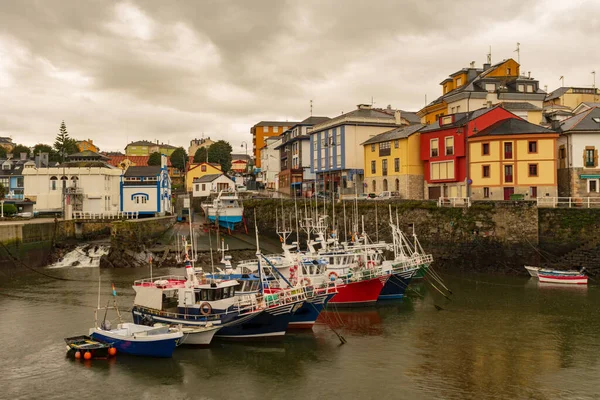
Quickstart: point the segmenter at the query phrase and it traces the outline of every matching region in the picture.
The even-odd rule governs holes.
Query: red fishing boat
[[[559,274],[552,274],[550,273],[546,274],[539,270],[538,274],[539,282],[542,283],[551,283],[568,284],[587,285],[588,281],[588,276],[581,274],[577,275]]]
[[[338,293],[327,303],[332,304],[338,307],[356,307],[373,305],[377,302],[379,295],[388,279],[390,275],[384,275],[368,279],[356,281],[347,280],[344,284],[338,284],[337,289]]]

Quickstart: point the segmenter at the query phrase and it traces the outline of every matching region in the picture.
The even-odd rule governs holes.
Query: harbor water
[[[63,338],[86,333],[93,323],[94,310],[98,302],[98,274],[101,274],[102,306],[112,300],[110,284],[115,283],[118,302],[126,318],[133,299],[132,281],[150,273],[142,270],[100,270],[96,268],[45,269],[49,274],[71,280],[57,280],[30,273],[0,284],[0,333],[2,353],[0,360],[0,399],[96,399],[119,398],[152,399],[506,399],[584,399],[600,397],[600,288],[596,286],[567,288],[558,286],[539,287],[536,281],[521,277],[503,277],[479,275],[444,276],[454,294],[450,302],[425,283],[410,284],[414,289],[409,298],[363,309],[330,311],[324,316],[347,341],[344,346],[326,324],[318,324],[312,332],[291,333],[278,343],[240,343],[214,342],[210,348],[177,348],[172,359],[149,359],[117,355],[116,359],[83,361],[66,358]]]

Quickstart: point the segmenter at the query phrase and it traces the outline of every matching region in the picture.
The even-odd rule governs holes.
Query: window
[[[203,192],[206,191],[206,184],[202,184],[202,190]]]
[[[381,142],[383,143],[379,143],[379,155],[380,157],[385,156],[389,156],[391,153],[391,146],[390,142]]]
[[[372,182],[372,191],[375,192],[376,192],[377,188],[376,190],[376,182],[374,179]]]
[[[371,162],[371,173],[375,174],[376,172],[376,162],[377,161],[373,160]]]
[[[482,143],[482,155],[490,155],[490,144],[488,143]]]
[[[537,141],[529,141],[528,144],[528,152],[531,153],[537,153]]]
[[[201,172],[206,172],[207,170],[207,169],[206,165],[201,165]]]
[[[490,191],[489,187],[484,187],[483,190],[483,197],[485,198],[489,198],[490,196]]]
[[[520,92],[524,92],[525,90],[525,86],[523,84],[519,84],[518,87],[518,91]]]
[[[483,165],[482,168],[482,177],[487,178],[491,177],[490,176],[490,166],[488,165]]]
[[[148,196],[146,195],[134,195],[132,198],[135,204],[146,204],[148,199]]]
[[[395,182],[395,191],[399,192],[400,188],[400,184],[399,179],[396,179]]]
[[[448,155],[452,155],[454,154],[453,150],[453,146],[454,138],[452,137],[446,137],[445,140],[445,154]]]
[[[460,105],[456,106],[456,112],[459,113],[460,111]]]
[[[452,107],[451,109],[451,113],[454,114],[455,112],[455,107]]]
[[[460,77],[456,79],[456,87],[458,87],[462,85],[462,78]]]
[[[532,85],[527,85],[527,91],[528,93],[532,93],[534,90],[534,86]]]
[[[530,177],[537,177],[538,175],[538,164],[529,164],[528,167],[528,172]]]
[[[395,140],[394,143],[394,148],[398,149],[399,147],[399,140]]]
[[[513,181],[513,166],[511,165],[505,165],[504,170],[504,179],[506,183],[512,183]]]
[[[431,163],[430,172],[431,180],[443,180],[454,179],[454,161],[448,161],[442,162]]]
[[[388,168],[388,161],[387,159],[383,159],[382,162],[382,174],[383,176],[387,176]]]
[[[375,150],[375,144],[372,144],[371,147],[371,152],[374,152]]]
[[[598,192],[599,186],[598,181],[600,180],[596,179],[589,179],[587,182],[587,191],[588,193],[593,192]]]
[[[507,159],[512,159],[512,142],[505,142],[504,145],[504,158]]]
[[[24,177],[17,177],[16,183],[16,187],[19,188],[23,188],[24,184]]]
[[[431,139],[430,142],[430,156],[433,157],[437,157],[438,155],[438,139]]]
[[[511,75],[511,68],[506,68],[506,75],[509,76]]]
[[[596,152],[595,148],[590,146],[586,146],[584,155],[585,163],[585,167],[590,168],[595,168],[597,165],[597,161]]]
[[[198,191],[200,190],[200,184],[196,184],[195,186],[195,190]]]
[[[400,172],[400,160],[399,158],[395,158],[394,161],[394,172]]]
[[[313,150],[316,151],[317,149],[317,140],[314,138],[312,138],[313,142]]]
[[[533,186],[531,186],[529,191],[530,193],[530,198],[537,198],[537,187]]]
[[[58,180],[56,176],[52,176],[50,179],[50,189],[53,190],[57,190],[57,180]]]

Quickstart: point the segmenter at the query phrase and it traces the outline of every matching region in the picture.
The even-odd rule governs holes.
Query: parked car
[[[31,212],[21,212],[16,214],[17,217],[26,218],[31,218],[33,217],[33,213]]]
[[[237,184],[236,187],[235,186],[237,192],[243,192],[247,191],[247,187],[246,186],[241,184]]]
[[[398,192],[384,191],[383,191],[375,198],[378,200],[385,200],[399,197],[399,193]]]
[[[360,200],[371,200],[377,197],[375,193],[362,193],[357,195],[357,199]]]

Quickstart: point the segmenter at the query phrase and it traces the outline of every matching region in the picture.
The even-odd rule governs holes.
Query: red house
[[[467,138],[478,132],[499,121],[511,118],[520,118],[499,106],[484,108],[470,112],[458,113],[440,117],[436,122],[420,130],[421,159],[424,163],[425,199],[437,199],[441,197],[469,197],[468,188],[469,183],[466,175],[468,160],[466,148]]]

